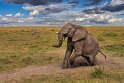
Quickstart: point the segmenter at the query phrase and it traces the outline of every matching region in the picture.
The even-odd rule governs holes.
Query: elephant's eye
[[[71,30],[71,28],[68,29]]]

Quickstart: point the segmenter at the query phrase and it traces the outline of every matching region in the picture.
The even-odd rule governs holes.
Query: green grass
[[[25,67],[31,65],[43,65],[52,63],[56,62],[60,60],[61,59],[55,56],[57,55],[51,55],[51,53],[48,54],[47,52],[54,50],[57,50],[51,46],[53,44],[57,42],[57,38],[56,31],[58,31],[58,29],[50,28],[32,28],[0,28],[0,72],[5,71],[7,71],[12,70],[16,68],[20,68]],[[36,32],[33,32],[34,31]]]
[[[121,28],[117,29],[117,27],[114,31],[114,27],[113,29],[108,29],[110,30],[104,29],[106,30],[102,29],[104,30],[101,29],[96,32],[97,31],[93,32],[95,31],[91,31],[93,34],[94,32],[94,34],[97,38],[100,44],[100,47],[103,49],[101,50],[105,50],[103,51],[111,55],[118,57],[119,55],[119,57],[123,57],[124,55],[124,49],[123,51],[124,47],[124,37],[123,33],[124,29],[123,28],[119,29]]]
[[[110,72],[102,69],[103,68],[98,68],[96,69],[95,67],[95,69],[91,71],[86,71],[88,72],[84,71],[80,71],[70,74],[65,73],[67,74],[62,74],[46,75],[41,75],[39,76],[33,75],[30,77],[26,78],[22,78],[22,80],[18,81],[20,80],[9,80],[4,82],[7,83],[13,82],[20,83],[123,83],[124,79],[124,73],[123,75],[119,73]]]
[[[104,50],[105,49],[110,53],[116,56],[118,56],[123,57],[124,55],[124,44],[114,44],[112,45],[108,45],[104,46]]]
[[[92,72],[91,73],[91,77],[94,78],[101,78],[105,76],[106,74],[103,67],[99,68],[94,68],[96,69]]]
[[[116,37],[118,35],[114,32],[110,31],[108,32],[109,31],[105,32],[102,34],[106,37]]]
[[[54,48],[50,45],[57,43],[57,37],[56,32],[60,30],[60,28],[56,27],[12,27],[2,28],[1,26],[0,31],[0,73],[2,73],[4,71],[11,71],[18,68],[24,68],[24,67],[36,65],[37,66],[47,65],[53,63],[57,63],[58,61],[62,61],[64,53],[63,50],[67,49],[66,48],[66,41],[64,41],[62,48]],[[11,80],[4,82],[6,83],[10,83],[14,82],[21,83],[122,83],[124,80],[123,76],[124,74],[119,72],[111,72],[101,68],[94,68],[96,69],[85,71],[79,71],[72,73],[49,75],[33,76],[28,78],[24,78],[20,81],[16,80]],[[105,51],[108,56],[118,57],[120,58],[124,57],[124,27],[101,27],[87,27],[88,31],[98,38],[101,49],[104,53]]]
[[[54,48],[50,45],[57,43],[57,37],[56,32],[60,30],[60,28],[56,27],[9,27],[5,28],[0,28],[0,72],[12,70],[16,68],[21,68],[32,65],[43,65],[57,62],[58,61],[63,59],[61,58],[58,59],[56,56],[52,55],[51,55],[50,51],[56,50],[57,51],[58,49]],[[100,47],[102,47],[104,51],[113,55],[119,56],[123,57],[124,51],[124,32],[123,34],[124,29],[123,27],[119,28],[114,28],[108,27],[104,28],[92,27],[87,27],[88,31],[97,37],[99,41],[100,45]],[[62,48],[59,48],[60,51],[61,50],[65,49],[66,45],[66,41],[64,41]],[[48,51],[49,53],[49,54],[47,53]],[[58,55],[60,54],[55,54]]]

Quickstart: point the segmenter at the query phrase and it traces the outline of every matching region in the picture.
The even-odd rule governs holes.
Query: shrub
[[[123,37],[124,33],[121,34]]]
[[[104,34],[103,32],[104,36],[109,36],[113,37],[117,36],[117,34],[113,32],[104,32]]]
[[[92,78],[100,78],[105,76],[105,73],[104,68],[94,68],[96,69],[92,72],[91,73]]]
[[[3,57],[5,58],[0,59],[0,63],[3,64],[9,64],[13,63],[13,60],[12,59],[8,57]]]
[[[114,53],[114,55],[119,55],[117,56],[123,57],[124,55],[124,49],[123,51],[124,47],[124,44],[115,44],[111,45],[108,45],[104,46],[104,50],[105,49],[109,51]]]
[[[96,38],[99,40],[97,41],[105,41],[105,39],[101,37]]]
[[[22,59],[21,62],[25,64],[22,65],[26,65],[30,64],[34,62],[32,57],[28,57],[30,56],[27,57]]]

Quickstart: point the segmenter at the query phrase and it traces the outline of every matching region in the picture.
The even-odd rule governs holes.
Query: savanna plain
[[[102,52],[106,54],[107,58],[108,59],[103,58],[105,57],[99,53],[97,56],[97,62],[98,64],[94,66],[81,67],[65,69],[61,69],[61,66],[66,48],[66,44],[67,40],[65,40],[62,47],[60,48],[53,48],[52,45],[53,44],[57,43],[57,36],[56,32],[58,32],[61,28],[62,27],[50,26],[21,26],[17,27],[0,27],[0,83],[124,83],[124,27],[120,26],[104,26],[98,27],[100,26],[94,27],[96,26],[89,27],[86,26],[87,30],[95,36],[96,36],[99,42]]]

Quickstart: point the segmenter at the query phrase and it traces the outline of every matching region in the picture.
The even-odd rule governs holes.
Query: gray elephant
[[[59,30],[58,37],[58,43],[57,45],[53,45],[53,47],[61,47],[64,38],[68,37],[67,46],[66,52],[65,55],[63,62],[63,66],[62,67],[63,69],[68,68],[73,65],[74,65],[75,62],[74,62],[76,58],[80,56],[85,57],[85,58],[88,62],[88,64],[92,66],[95,65],[95,60],[96,56],[98,53],[99,52],[103,54],[104,55],[100,50],[98,40],[97,42],[96,36],[95,38],[92,34],[88,33],[87,29],[81,26],[72,24],[73,23],[67,23],[67,25],[66,23],[60,31]],[[74,49],[74,53],[73,51]]]
[[[79,56],[76,58],[75,57],[74,64],[69,67],[71,67],[75,68],[76,67],[85,66],[89,66],[89,63],[85,57]]]

